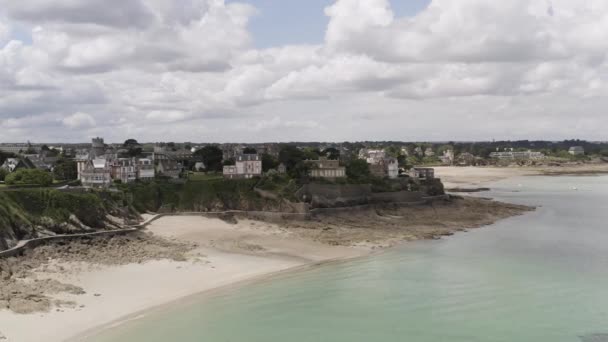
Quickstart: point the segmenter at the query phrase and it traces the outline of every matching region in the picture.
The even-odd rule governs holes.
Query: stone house
[[[310,167],[309,176],[313,178],[324,178],[331,179],[342,178],[346,177],[346,168],[340,165],[338,160],[330,160],[325,157],[322,157],[317,160],[307,160],[306,162]]]
[[[121,158],[115,160],[111,163],[112,177],[115,180],[119,180],[123,183],[131,183],[136,181],[138,177],[138,164],[135,158]]]
[[[83,169],[81,173],[81,179],[82,185],[86,187],[99,188],[106,188],[110,186],[112,181],[112,170],[110,165],[106,159],[98,158],[99,159],[88,160]]]
[[[434,179],[435,177],[433,168],[427,168],[415,167],[411,169],[410,168],[409,175],[410,177],[415,180],[427,180]]]
[[[157,167],[157,170],[160,175],[174,179],[178,179],[182,171],[182,166],[178,162],[174,160],[167,159],[165,160],[160,160]]]
[[[260,176],[262,175],[262,162],[260,154],[240,154],[235,157],[235,165],[230,165],[224,166],[223,173],[224,177],[230,179],[234,179],[243,178],[247,179]]]

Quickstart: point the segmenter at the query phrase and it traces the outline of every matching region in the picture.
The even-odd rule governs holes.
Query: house
[[[182,169],[181,165],[174,160],[170,160],[166,159],[168,160],[161,160],[158,164],[157,168],[158,172],[160,175],[174,179],[178,179],[179,178],[182,171]]]
[[[359,152],[359,159],[363,159],[367,161],[368,164],[377,164],[386,157],[386,152],[383,150],[375,150],[361,149]]]
[[[281,163],[278,167],[277,170],[279,174],[285,174],[287,173],[287,169],[285,165],[286,164]]]
[[[427,157],[431,157],[435,156],[435,153],[431,147],[429,147],[425,149],[424,156]]]
[[[84,171],[85,167],[90,159],[90,157],[89,153],[80,153],[79,155],[78,153],[74,159],[77,165],[77,168],[78,180],[81,180],[82,176],[82,172]]]
[[[387,174],[389,179],[397,179],[399,176],[399,164],[397,159],[395,158],[386,158],[384,162],[385,166],[387,170]]]
[[[432,168],[426,168],[414,167],[409,171],[409,175],[412,179],[417,180],[428,180],[433,179],[435,178],[434,173],[434,169]]]
[[[1,167],[3,169],[11,173],[16,171],[20,169],[32,169],[36,168],[34,164],[26,158],[7,158]]]
[[[86,187],[101,188],[106,188],[110,186],[112,181],[111,175],[112,171],[110,166],[106,159],[98,158],[92,160],[88,160],[83,169],[81,175],[81,179],[82,185]]]
[[[494,152],[490,153],[490,157],[495,159],[504,160],[535,160],[544,159],[545,155],[541,152],[534,152],[529,150],[521,152],[514,151]]]
[[[306,163],[310,165],[311,168],[309,172],[309,176],[313,178],[326,178],[331,179],[342,178],[346,177],[346,168],[340,165],[338,160],[330,160],[325,157],[322,157],[317,160],[307,160]]]
[[[395,158],[389,157],[381,159],[376,163],[372,164],[368,164],[369,169],[371,174],[376,177],[383,178],[387,177],[391,179],[396,179],[399,175],[399,167],[398,160]]]
[[[454,154],[453,150],[445,150],[440,158],[441,162],[445,165],[452,165],[454,161]]]
[[[472,166],[476,164],[477,159],[473,154],[466,152],[460,154],[456,160],[456,164],[460,166]]]
[[[194,166],[194,171],[202,172],[203,171],[206,169],[204,162],[196,162]]]
[[[137,160],[137,178],[142,181],[149,181],[154,179],[155,177],[155,172],[154,165],[151,159],[146,158],[142,158]]]
[[[578,156],[579,155],[585,155],[585,151],[583,147],[581,146],[573,146],[575,147],[570,147],[569,152],[570,155]]]
[[[260,154],[240,154],[235,157],[235,165],[230,165],[224,166],[223,173],[224,177],[229,179],[242,178],[251,178],[263,175],[262,174],[262,162]]]
[[[51,171],[55,162],[56,162],[57,158],[48,158],[48,162],[47,159],[41,154],[33,154],[31,155],[24,155],[25,159],[29,160],[34,168],[39,169],[46,171]]]
[[[119,180],[123,183],[131,183],[136,181],[138,177],[138,173],[137,170],[138,164],[134,158],[121,158],[115,160],[111,163],[112,177],[115,180]]]

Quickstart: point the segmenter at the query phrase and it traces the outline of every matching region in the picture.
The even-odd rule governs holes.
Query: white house
[[[155,177],[155,172],[154,165],[151,159],[143,158],[138,160],[138,164],[137,175],[138,179],[144,181],[149,181],[154,179]]]
[[[387,170],[387,174],[389,179],[397,179],[399,176],[399,167],[398,160],[395,158],[386,158],[384,162],[385,162],[385,166]]]
[[[584,155],[585,153],[585,151],[583,147],[581,146],[574,146],[569,149],[569,154],[574,155]]]
[[[262,161],[260,155],[256,154],[242,154],[235,157],[235,165],[224,166],[223,173],[224,177],[229,179],[240,178],[251,178],[262,175]]]

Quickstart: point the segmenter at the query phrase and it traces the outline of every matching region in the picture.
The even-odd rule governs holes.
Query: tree
[[[330,148],[326,148],[323,152],[323,153],[328,159],[332,160],[336,160],[340,159],[340,152],[338,149],[331,147]]]
[[[140,145],[136,139],[128,139],[124,142],[123,147],[129,149],[133,147],[139,147]]]
[[[8,175],[8,171],[2,168],[0,168],[0,181],[4,181],[6,176]]]
[[[217,146],[213,145],[209,145],[195,152],[194,155],[198,157],[202,160],[206,167],[207,171],[218,171],[216,172],[222,171],[223,167],[222,160],[223,162],[223,153],[221,149]]]
[[[124,142],[123,147],[128,151],[125,157],[134,157],[139,156],[142,152],[143,150],[140,144],[134,139],[128,139]]]
[[[56,180],[73,180],[77,179],[78,174],[77,169],[77,163],[72,160],[63,159],[59,159],[56,164],[53,170],[53,175]]]
[[[293,170],[298,163],[302,162],[305,158],[304,153],[300,150],[294,146],[290,145],[286,145],[281,147],[279,154],[279,162],[284,164],[286,167],[288,172]]]
[[[302,161],[300,161],[291,169],[293,170],[288,171],[290,177],[294,179],[298,180],[302,183],[306,183],[308,179],[310,168],[310,167],[306,162]]]
[[[45,171],[38,169],[21,169],[6,176],[5,180],[6,184],[13,185],[31,185],[48,186],[52,184],[53,180],[51,174]]]
[[[277,159],[273,156],[269,154],[265,153],[261,155],[262,162],[262,166],[263,172],[267,172],[272,169],[276,169],[278,167],[279,163]]]
[[[247,147],[243,149],[243,154],[257,154],[257,150],[255,148],[249,147]]]
[[[355,159],[347,164],[346,169],[346,174],[349,179],[355,181],[365,181],[369,179],[371,175],[368,164],[365,160],[359,159]]]
[[[313,148],[305,148],[303,151],[304,159],[309,160],[317,160],[322,154],[319,149]]]
[[[12,158],[16,157],[15,154],[11,153],[8,153],[0,151],[0,165],[4,163],[8,158]]]

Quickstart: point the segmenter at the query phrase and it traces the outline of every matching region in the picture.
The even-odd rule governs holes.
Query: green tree
[[[386,154],[389,156],[394,158],[398,158],[401,154],[401,148],[393,145],[386,148],[385,149]]]
[[[365,160],[359,159],[354,159],[346,165],[346,174],[349,179],[353,181],[359,182],[368,180],[371,175],[368,164]]]
[[[126,155],[123,156],[126,157],[135,157],[139,156],[142,152],[143,150],[141,146],[136,139],[127,139],[123,144],[123,148],[127,150],[128,151]]]
[[[8,171],[2,168],[0,168],[0,181],[4,181],[6,176],[8,175]]]
[[[338,149],[331,147],[330,148],[326,148],[323,152],[323,153],[328,159],[333,160],[339,160],[340,158],[340,152]]]
[[[78,175],[77,170],[77,163],[72,160],[63,159],[59,159],[53,169],[53,175],[56,180],[76,180]]]
[[[276,169],[277,168],[279,164],[278,159],[271,155],[266,153],[265,153],[261,155],[262,162],[262,166],[263,172],[267,172],[272,169]]]
[[[195,152],[194,155],[201,158],[206,167],[207,171],[218,171],[216,172],[222,171],[223,167],[223,152],[218,146],[214,145],[209,145]]]
[[[304,158],[304,159],[309,160],[317,160],[322,154],[319,149],[313,148],[306,148],[303,150]]]
[[[257,150],[255,148],[249,147],[247,147],[243,149],[243,154],[257,154]]]
[[[21,169],[6,176],[5,180],[6,184],[13,185],[31,185],[48,186],[52,184],[53,180],[51,174],[45,171],[38,169]]]
[[[298,163],[302,162],[306,158],[303,152],[294,146],[290,145],[286,145],[281,147],[279,154],[279,162],[284,164],[286,167],[288,172],[292,171]]]

